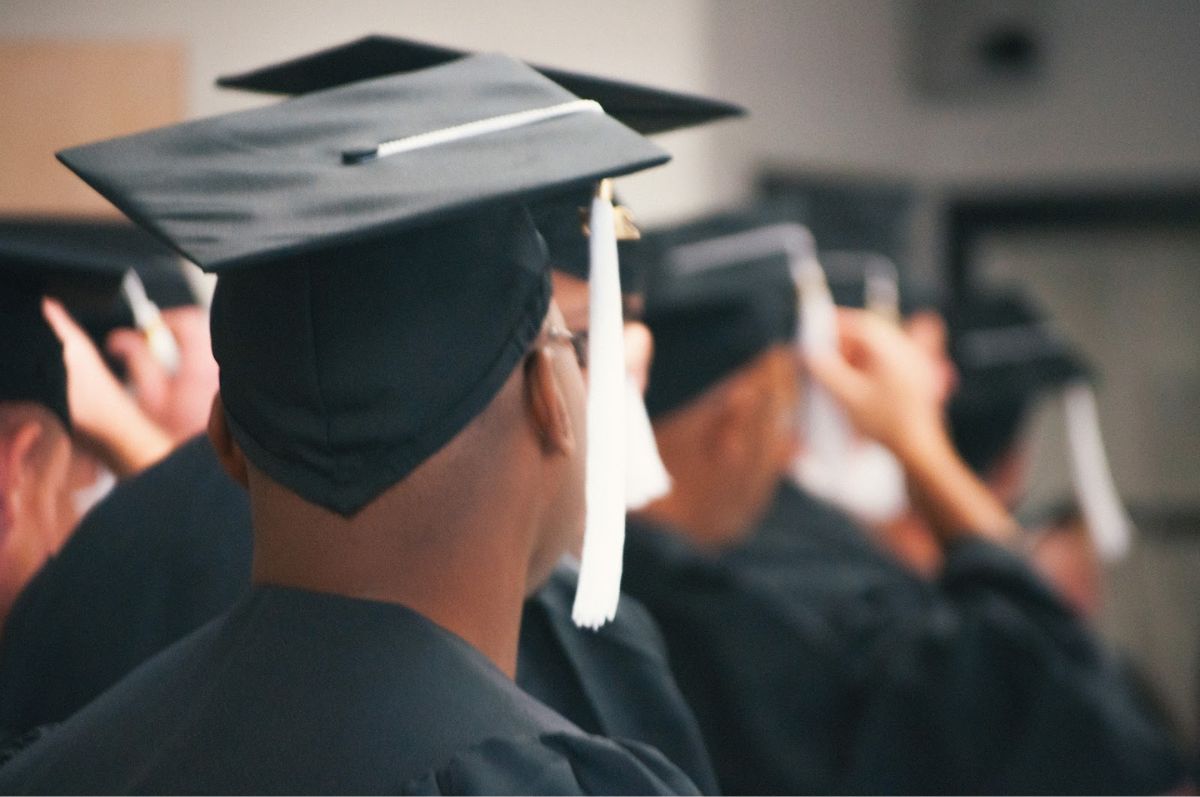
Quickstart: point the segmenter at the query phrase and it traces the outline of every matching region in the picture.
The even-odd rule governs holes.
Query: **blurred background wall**
[[[628,180],[622,189],[644,223],[673,221],[749,198],[764,172],[823,176],[902,187],[912,199],[903,218],[906,269],[948,285],[952,276],[990,283],[1016,281],[1033,290],[1098,366],[1102,375],[1101,411],[1117,483],[1140,515],[1144,542],[1130,561],[1115,569],[1105,629],[1150,668],[1184,733],[1195,739],[1200,678],[1200,613],[1195,594],[1200,547],[1200,219],[1176,211],[1158,219],[1114,217],[984,232],[951,260],[955,202],[1017,194],[1032,208],[1048,196],[1130,195],[1200,197],[1200,2],[1185,0],[612,0],[600,3],[577,0],[206,0],[197,3],[156,0],[6,0],[0,8],[0,46],[95,44],[181,48],[180,68],[145,68],[124,82],[172,82],[183,99],[176,115],[205,116],[271,100],[213,88],[213,78],[375,32],[413,37],[725,97],[747,105],[750,119],[662,137],[676,159],[665,168]],[[16,121],[77,98],[48,82],[44,91],[7,89],[0,128],[6,148],[20,129]],[[1052,419],[1044,420],[1035,481],[1045,500],[1066,491],[1065,462]],[[75,141],[34,141],[26,158],[58,173],[51,150],[119,131],[84,126]],[[8,194],[39,183],[36,171],[0,174]],[[79,80],[73,85],[90,95],[104,87]]]

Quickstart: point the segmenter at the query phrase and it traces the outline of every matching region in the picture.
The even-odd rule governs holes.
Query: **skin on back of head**
[[[490,403],[442,448],[351,516],[345,516],[308,501],[249,463],[231,436],[218,395],[210,422],[210,435],[228,472],[249,488],[255,533],[254,581],[406,605],[468,640],[510,674],[515,667],[516,628],[523,599],[542,584],[583,522],[584,385],[571,348],[545,336],[546,327],[562,327],[562,315],[552,306],[541,336]]]
[[[793,430],[797,398],[795,357],[789,346],[780,344],[769,348],[688,403],[654,419],[654,427],[664,461],[674,480],[672,493],[648,507],[644,516],[676,528],[702,547],[718,549],[740,541],[766,509],[778,481],[794,454],[795,438]]]
[[[42,567],[65,543],[78,520],[71,497],[69,476],[71,457],[70,439],[60,420],[48,410],[34,402],[0,402],[0,622],[6,617],[16,598]]]

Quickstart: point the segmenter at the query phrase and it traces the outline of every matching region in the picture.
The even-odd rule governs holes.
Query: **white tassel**
[[[651,423],[640,391],[632,376],[627,376],[625,413],[627,470],[625,498],[627,511],[635,511],[668,494],[671,487],[670,477],[661,459]]]
[[[590,218],[590,300],[588,397],[587,401],[586,522],[579,577],[572,614],[575,625],[596,629],[615,616],[619,596],[625,529],[625,384],[626,378],[622,308],[614,216],[610,187],[605,180],[593,201]]]
[[[859,438],[842,409],[823,386],[809,381],[803,427],[806,431],[807,448],[793,463],[792,478],[807,490],[833,503],[866,523],[880,523],[893,519],[908,507],[907,483],[903,469],[892,453],[876,442]],[[801,300],[801,325],[796,344],[802,351],[812,354],[836,351],[836,310],[820,264],[811,254],[793,265]],[[871,257],[864,266],[864,306],[872,312],[898,323],[900,315],[898,275],[894,264],[885,257]]]
[[[1112,562],[1121,560],[1130,550],[1133,531],[1133,524],[1118,495],[1108,462],[1100,431],[1098,413],[1094,391],[1088,382],[1078,382],[1067,387],[1063,392],[1063,404],[1074,487],[1084,520],[1102,560]]]
[[[163,320],[158,307],[146,294],[143,283],[132,268],[125,273],[122,284],[122,290],[131,309],[135,324],[145,337],[150,350],[157,362],[170,374],[176,374],[180,364],[180,353],[174,336]]]
[[[802,486],[819,496],[835,502],[840,500],[848,477],[848,461],[853,432],[848,420],[832,395],[811,378],[807,383],[800,427],[805,433],[805,448],[793,466],[793,475]],[[836,308],[821,268],[813,252],[792,259],[791,270],[797,289],[799,305],[799,320],[795,344],[800,357],[833,353],[837,350]]]

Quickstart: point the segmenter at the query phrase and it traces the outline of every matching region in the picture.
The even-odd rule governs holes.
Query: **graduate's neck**
[[[493,484],[420,478],[420,471],[385,493],[348,519],[307,502],[259,473],[252,473],[250,481],[255,533],[254,583],[272,584],[404,605],[466,640],[512,678],[515,671],[520,618],[528,577],[528,535],[530,504],[497,493],[510,485],[506,479],[494,478]]]
[[[632,514],[633,517],[670,530],[674,533],[685,538],[694,546],[713,553],[719,552],[741,536],[732,528],[723,516],[721,506],[706,500],[704,492],[694,496],[686,487],[680,489],[680,481],[674,470],[667,466],[673,477],[673,488],[671,493]]]

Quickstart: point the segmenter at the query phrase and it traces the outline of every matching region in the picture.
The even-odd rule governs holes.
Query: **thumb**
[[[125,328],[112,331],[107,340],[107,348],[110,354],[122,362],[127,369],[128,377],[138,402],[144,411],[152,417],[157,417],[167,400],[169,384],[168,374],[158,362],[151,351],[142,333],[132,329]]]

